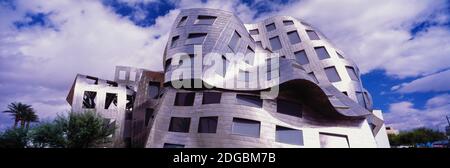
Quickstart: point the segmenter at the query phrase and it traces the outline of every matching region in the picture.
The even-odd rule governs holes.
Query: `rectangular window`
[[[146,108],[145,111],[145,126],[148,126],[150,119],[151,118],[153,118],[154,109],[150,108]]]
[[[242,81],[248,82],[249,80],[249,72],[248,71],[244,71],[240,70],[239,73],[239,80]]]
[[[219,92],[203,92],[203,97],[202,104],[216,104],[220,103],[221,97],[221,93]]]
[[[180,132],[187,133],[189,132],[190,122],[190,118],[178,117],[172,117],[170,121],[169,131],[172,132]]]
[[[273,37],[269,39],[272,49],[272,51],[274,51],[278,50],[282,48],[282,45],[280,40],[278,36],[274,36],[276,37]]]
[[[233,118],[232,133],[235,134],[253,137],[259,138],[260,134],[260,123],[261,122],[252,120],[237,118]]]
[[[127,95],[126,98],[126,110],[131,111],[133,110],[134,102],[134,98],[136,98],[132,95]]]
[[[200,117],[198,129],[198,133],[216,133],[218,120],[218,117]]]
[[[175,98],[174,106],[193,106],[194,101],[195,97],[195,92],[177,92]]]
[[[297,102],[293,102],[281,99],[277,99],[277,112],[280,113],[292,116],[299,117],[301,118],[302,116],[303,109],[301,104]]]
[[[336,82],[341,81],[341,79],[337,72],[336,68],[334,66],[332,67],[328,67],[324,69],[328,79],[331,82]]]
[[[263,101],[262,100],[259,96],[250,95],[238,94],[236,95],[237,101],[237,103],[241,105],[249,106],[251,107],[262,108]]]
[[[316,32],[312,30],[306,30],[307,33],[311,41],[312,40],[320,40],[320,39]]]
[[[184,148],[185,146],[186,145],[178,144],[164,143],[163,148]]]
[[[319,135],[320,142],[321,146],[321,148],[349,148],[349,145],[348,138],[346,135],[332,134],[328,133],[324,133],[320,132]]]
[[[204,41],[207,35],[207,33],[190,33],[188,36],[187,40],[185,41],[185,45],[189,45],[202,44]]]
[[[125,80],[126,78],[126,73],[128,72],[124,71],[120,70],[122,71],[119,71],[119,79],[121,80]]]
[[[171,44],[171,48],[172,48],[176,47],[179,37],[180,36],[174,36],[172,39]]]
[[[108,109],[117,109],[117,93],[106,93],[105,103],[105,107],[103,108]]]
[[[357,81],[359,80],[354,68],[349,66],[346,66],[346,69],[349,75],[352,80]]]
[[[254,30],[250,30],[249,33],[252,35],[258,35],[259,34],[259,30],[257,29],[252,29]]]
[[[278,142],[296,145],[304,145],[303,140],[303,134],[302,130],[298,130],[280,126],[276,126],[276,141]]]
[[[245,55],[245,62],[248,64],[253,65],[255,57],[255,51],[249,46],[247,46],[247,49]]]
[[[222,62],[222,67],[218,66],[217,65],[216,73],[223,77],[227,76],[226,75],[227,68],[229,64],[229,63],[225,56],[222,55],[221,60],[222,60],[221,64]]]
[[[272,31],[276,29],[275,23],[271,23],[271,24],[266,25],[266,29],[268,33],[269,32]]]
[[[148,89],[148,97],[151,99],[157,99],[159,95],[160,89],[160,82],[149,82]]]
[[[208,25],[212,25],[216,19],[218,17],[214,16],[209,16],[203,15],[199,15],[196,20],[194,24]]]
[[[113,81],[108,81],[106,82],[108,86],[114,87],[118,87],[118,83]]]
[[[296,44],[301,42],[301,40],[297,31],[290,31],[292,32],[288,32],[287,34],[291,44]]]
[[[296,60],[302,65],[309,64],[309,59],[308,59],[305,51],[303,50],[299,51],[298,51],[294,53]]]
[[[295,23],[291,20],[284,20],[283,23],[285,26],[292,25]]]
[[[172,66],[171,63],[172,59],[170,58],[166,60],[164,69],[165,69],[166,72],[171,70],[170,66],[171,67]]]
[[[325,59],[330,58],[330,57],[326,49],[324,48],[326,47],[316,47],[314,48],[317,55],[320,60],[321,60]]]
[[[312,72],[308,73],[309,77],[311,77],[315,83],[319,83],[314,73],[315,72]]]
[[[241,35],[236,31],[234,31],[234,32],[231,39],[230,40],[228,44],[228,45],[233,51],[236,50],[236,46],[237,46],[241,37]]]
[[[180,21],[177,26],[177,27],[181,27],[185,25],[187,20],[187,16],[183,16],[180,20]]]
[[[84,92],[83,101],[83,108],[88,109],[94,109],[96,105],[96,97],[97,93],[92,91],[86,91]]]
[[[356,92],[356,95],[359,105],[365,108],[366,108],[366,104],[364,98],[364,96],[362,92]]]

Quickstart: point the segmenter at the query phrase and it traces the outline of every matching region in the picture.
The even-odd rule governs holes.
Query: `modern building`
[[[278,16],[269,18],[253,24],[245,24],[231,12],[214,9],[197,8],[182,10],[173,25],[163,56],[164,72],[155,72],[124,67],[116,69],[115,85],[109,85],[110,81],[97,80],[88,85],[85,80],[93,77],[78,75],[67,99],[75,111],[86,109],[95,109],[119,126],[114,146],[143,147],[157,148],[166,147],[186,147],[190,148],[203,147],[291,147],[295,148],[362,147],[389,147],[381,111],[373,110],[371,96],[363,87],[357,66],[339,50],[319,31],[304,21],[288,16]],[[111,93],[117,96],[117,109],[113,111],[109,110]],[[89,102],[96,102],[94,106],[84,106]]]

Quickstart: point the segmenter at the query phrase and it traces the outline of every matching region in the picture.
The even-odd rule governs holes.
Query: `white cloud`
[[[407,83],[405,83],[398,85],[392,87],[391,90],[396,91],[402,93],[424,92],[435,92],[450,91],[450,70],[448,70],[441,72],[437,73],[417,79]]]
[[[443,94],[434,97],[428,100],[426,104],[425,108],[415,108],[413,103],[406,101],[391,104],[387,113],[384,113],[384,117],[386,124],[400,130],[407,130],[420,127],[426,127],[434,129],[438,129],[443,130],[447,124],[445,116],[450,114],[450,94]]]

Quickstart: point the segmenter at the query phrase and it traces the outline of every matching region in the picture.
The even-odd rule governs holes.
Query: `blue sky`
[[[375,108],[383,110],[387,124],[402,130],[425,126],[442,130],[446,123],[445,116],[450,114],[450,0],[425,1],[421,0],[378,0],[342,0],[338,1],[326,0],[289,0],[271,1],[251,0],[240,1],[172,0],[168,1],[148,0],[107,0],[99,1],[77,0],[39,0],[35,1],[13,0],[0,0],[0,58],[0,108],[5,109],[10,102],[19,101],[33,105],[42,119],[47,120],[69,109],[65,97],[76,74],[87,74],[112,79],[115,65],[135,66],[153,70],[161,70],[162,53],[172,23],[179,11],[184,8],[202,7],[217,8],[234,12],[247,24],[275,15],[288,15],[303,19],[322,31],[336,46],[345,52],[345,56],[354,59],[362,73],[363,84],[373,96]],[[0,113],[0,130],[10,126],[11,120],[9,116]]]

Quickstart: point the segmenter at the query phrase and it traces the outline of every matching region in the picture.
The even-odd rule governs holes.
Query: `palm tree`
[[[27,122],[29,126],[29,122],[34,122],[38,120],[38,118],[33,109],[31,106],[31,105],[24,104],[20,102],[13,102],[6,107],[9,109],[2,112],[6,113],[10,113],[10,115],[14,117],[14,128],[16,128],[18,123],[21,122],[21,127],[23,127]]]

